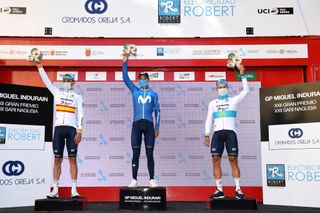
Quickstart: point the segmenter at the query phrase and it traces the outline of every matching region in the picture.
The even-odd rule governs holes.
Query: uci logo
[[[25,167],[23,163],[20,161],[8,161],[4,163],[2,169],[3,173],[7,176],[17,176],[21,175],[24,171]]]
[[[294,138],[301,138],[303,134],[303,133],[302,129],[298,128],[293,128],[289,130],[288,133],[289,137]]]
[[[106,12],[108,7],[108,5],[106,1],[107,0],[87,0],[85,4],[85,8],[88,13],[91,14],[101,14]]]

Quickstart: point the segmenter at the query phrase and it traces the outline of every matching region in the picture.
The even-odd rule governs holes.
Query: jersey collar
[[[219,96],[219,98],[217,99],[222,100],[226,100],[230,97],[227,95],[223,96]]]

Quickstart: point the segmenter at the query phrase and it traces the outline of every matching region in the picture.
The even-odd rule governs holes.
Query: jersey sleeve
[[[211,101],[208,106],[207,118],[205,124],[205,136],[209,136],[210,135],[210,131],[212,126],[212,117],[214,110],[214,108],[213,101]]]
[[[242,102],[245,97],[246,97],[249,92],[249,88],[248,84],[247,77],[246,75],[242,76],[241,75],[242,80],[243,90],[236,96],[234,96],[234,101],[235,99],[237,104],[238,103]]]
[[[123,61],[122,68],[122,73],[124,82],[128,88],[129,88],[131,92],[135,92],[134,91],[139,89],[140,88],[136,87],[130,79],[128,73],[128,61],[124,62]]]
[[[38,69],[39,73],[42,80],[45,85],[52,94],[55,95],[60,92],[58,88],[53,85],[46,73],[43,67],[39,68]]]
[[[157,93],[155,93],[154,103],[155,119],[155,129],[159,130],[160,124],[160,106]]]
[[[77,114],[77,129],[82,129],[83,125],[84,112],[83,108],[84,104],[83,98],[79,95],[77,99],[77,112],[76,110]]]

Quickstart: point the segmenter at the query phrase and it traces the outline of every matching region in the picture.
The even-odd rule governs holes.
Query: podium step
[[[39,199],[35,200],[34,211],[55,211],[74,210],[83,210],[87,208],[87,198],[83,197],[79,197],[81,198],[67,198],[47,199]]]
[[[134,188],[124,187],[120,189],[120,194],[119,209],[122,210],[166,210],[166,188],[164,187],[156,187],[152,188],[148,187],[138,187]]]
[[[209,204],[209,208],[213,210],[257,210],[257,204],[256,199],[248,198],[241,200],[237,199],[234,197],[226,197],[222,199],[210,199]]]

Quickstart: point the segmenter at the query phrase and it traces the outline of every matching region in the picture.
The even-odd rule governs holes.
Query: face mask
[[[64,89],[67,90],[71,90],[72,88],[71,82],[64,82],[63,85]]]
[[[139,80],[140,87],[143,88],[147,87],[148,85],[148,81],[144,80]]]
[[[218,92],[219,96],[225,96],[229,93],[228,92],[227,88],[222,88],[218,89]]]

